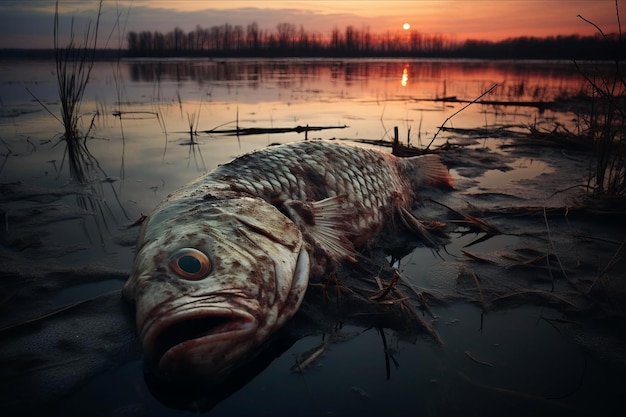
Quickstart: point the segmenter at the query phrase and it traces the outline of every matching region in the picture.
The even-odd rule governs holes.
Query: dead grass
[[[57,83],[61,109],[61,119],[64,129],[63,138],[66,144],[66,153],[71,177],[75,180],[82,183],[88,182],[90,166],[98,163],[87,148],[86,141],[89,134],[94,125],[95,114],[85,132],[80,132],[79,123],[82,119],[81,106],[86,88],[89,82],[95,59],[99,26],[102,9],[102,1],[99,2],[98,12],[93,29],[91,21],[87,26],[82,44],[76,41],[75,37],[73,17],[70,29],[70,39],[66,46],[60,46],[58,0],[55,4],[54,35],[54,46]]]
[[[587,82],[590,92],[591,104],[590,109],[583,118],[584,126],[582,137],[591,138],[594,145],[594,156],[595,163],[591,162],[589,172],[589,183],[590,195],[594,197],[615,197],[622,198],[626,197],[626,80],[621,62],[616,58],[614,63],[613,70],[609,75],[599,75],[585,72],[577,65],[578,70]],[[616,12],[618,27],[618,48],[623,49],[624,45],[618,7],[616,1]],[[601,28],[592,22],[579,15],[578,17],[595,28],[607,43],[611,42],[610,36],[606,35]],[[616,51],[617,58],[620,51]]]

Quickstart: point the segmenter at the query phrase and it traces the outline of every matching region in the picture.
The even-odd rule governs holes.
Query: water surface
[[[401,60],[166,60],[127,60],[96,63],[81,109],[83,132],[95,120],[86,143],[98,162],[88,186],[75,185],[69,176],[61,125],[53,116],[60,112],[52,61],[0,61],[0,182],[4,188],[0,202],[5,221],[2,255],[10,267],[2,278],[34,277],[34,291],[22,290],[19,283],[8,287],[18,295],[4,302],[4,327],[121,287],[131,266],[136,228],[128,227],[175,189],[240,154],[273,144],[304,140],[306,134],[263,134],[237,137],[211,132],[218,129],[321,126],[334,128],[307,133],[307,139],[390,140],[397,125],[401,140],[419,147],[428,144],[444,121],[497,83],[486,99],[507,104],[473,105],[446,122],[447,127],[524,132],[557,120],[575,129],[577,112],[529,105],[575,95],[586,87],[571,63]],[[63,412],[138,415],[177,415],[175,409],[200,410],[215,415],[459,415],[528,414],[532,413],[583,414],[617,404],[624,385],[621,368],[580,341],[589,335],[570,328],[574,320],[560,306],[514,297],[516,302],[491,309],[482,304],[471,271],[479,278],[486,295],[496,283],[502,296],[502,288],[550,288],[546,270],[508,269],[497,263],[485,266],[471,264],[462,251],[471,251],[495,257],[504,251],[527,250],[550,251],[543,217],[515,221],[497,216],[488,220],[508,232],[471,246],[481,233],[451,226],[451,244],[440,255],[420,246],[395,264],[413,287],[443,301],[431,303],[432,315],[419,311],[444,342],[441,346],[426,337],[339,320],[331,325],[350,338],[329,345],[323,357],[302,374],[289,371],[299,355],[323,343],[329,334],[317,331],[294,342],[251,381],[213,407],[199,400],[183,403],[146,385],[140,357],[130,355],[122,363],[97,373],[55,403]],[[436,199],[460,211],[475,203],[492,209],[520,203],[560,208],[565,196],[553,197],[554,191],[581,180],[588,158],[575,152],[565,171],[559,150],[505,151],[497,146],[516,139],[489,135],[468,139],[446,131],[438,133],[434,148],[448,142],[472,146],[467,165],[454,151],[443,156],[458,184],[455,192],[434,194]],[[567,252],[569,218],[554,218],[562,250]],[[624,237],[609,228],[589,232],[617,242]],[[440,206],[429,204],[420,213],[427,217],[445,213]],[[594,261],[604,266],[614,252],[607,250]]]

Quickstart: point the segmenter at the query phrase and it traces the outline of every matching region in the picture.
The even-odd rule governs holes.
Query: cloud
[[[205,10],[189,12],[139,7],[134,7],[131,13],[131,28],[136,31],[145,30],[153,30],[168,31],[177,26],[184,30],[192,30],[198,25],[205,27],[209,27],[226,23],[245,26],[253,22],[257,23],[261,29],[274,30],[279,23],[292,23],[298,26],[302,25],[310,32],[329,32],[335,26],[342,28],[348,25],[365,19],[353,14],[325,14],[311,10],[295,9],[270,9],[251,7],[221,10]]]
[[[23,10],[14,10],[9,15],[6,11],[0,10],[0,29],[0,47],[5,48],[25,48],[29,47],[44,48],[51,48],[53,45],[53,15],[44,12]]]
[[[308,32],[327,34],[335,27],[343,28],[351,23],[358,27],[367,23],[365,19],[356,15],[345,13],[326,14],[309,10],[293,9],[268,9],[252,7],[233,9],[184,11],[133,5],[129,8],[120,3],[121,7],[116,10],[114,2],[105,2],[100,21],[100,48],[105,40],[112,34],[108,47],[116,48],[119,44],[117,25],[129,31],[151,31],[168,32],[177,27],[189,32],[199,25],[204,28],[226,23],[245,26],[255,21],[262,30],[274,30],[279,23],[293,23],[298,27],[302,24]],[[0,48],[52,48],[53,41],[54,7],[50,8],[51,1],[42,1],[15,2],[3,3],[0,7]],[[82,40],[89,22],[94,23],[97,17],[97,3],[93,1],[81,7],[66,7],[59,10],[59,21],[61,41],[66,42],[70,35],[73,20],[74,33],[77,40]]]
[[[139,32],[144,30],[166,32],[178,27],[185,31],[191,31],[198,25],[205,28],[226,23],[245,26],[255,21],[262,30],[274,30],[279,23],[290,23],[304,27],[307,32],[327,35],[335,28],[342,30],[350,24],[358,29],[368,27],[372,33],[383,33],[387,31],[401,31],[401,25],[408,20],[413,29],[429,34],[456,35],[457,41],[468,37],[498,39],[519,36],[542,36],[573,33],[592,34],[596,30],[575,16],[581,14],[607,31],[615,31],[615,4],[611,1],[485,1],[406,1],[352,2],[348,1],[318,2],[267,1],[259,3],[244,1],[174,1],[106,0],[103,4],[100,29],[100,48],[111,35],[108,47],[116,48],[125,41],[118,38],[118,33],[124,34],[122,30]],[[0,5],[0,48],[51,48],[53,43],[54,2],[50,0],[31,0],[25,1],[1,0]],[[88,23],[96,21],[98,0],[78,1],[60,1],[62,42],[66,42],[73,18],[76,39],[81,40]]]
[[[49,0],[30,0],[17,2],[13,1],[3,1],[0,5],[0,48],[53,48],[54,20],[54,3]],[[74,7],[59,7],[59,34],[61,43],[68,42],[70,36],[73,32],[76,42],[83,42],[85,34],[90,24],[92,32],[97,18],[98,2],[92,0],[87,2],[70,2]],[[101,25],[99,46],[103,46],[109,34],[116,26],[118,19],[115,7],[108,7],[103,10],[100,21]]]

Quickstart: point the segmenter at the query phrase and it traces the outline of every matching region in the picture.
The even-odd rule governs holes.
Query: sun
[[[411,26],[409,23],[404,23],[402,27],[403,27],[404,30],[409,30]]]

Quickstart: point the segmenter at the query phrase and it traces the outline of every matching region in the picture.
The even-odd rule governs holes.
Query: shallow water
[[[391,139],[394,125],[399,127],[401,141],[426,146],[442,123],[466,104],[436,100],[453,97],[470,102],[497,82],[498,86],[487,98],[494,101],[547,101],[583,90],[584,82],[570,63],[455,61],[345,60],[209,61],[197,60],[97,62],[81,109],[84,130],[95,116],[87,147],[99,162],[89,186],[71,184],[59,124],[33,96],[55,115],[59,110],[52,62],[0,61],[0,211],[5,218],[1,239],[6,293],[1,304],[4,311],[1,328],[50,313],[59,308],[120,288],[131,266],[136,228],[130,226],[176,188],[238,155],[273,144],[305,139],[303,134],[266,134],[235,137],[202,131],[256,127],[326,126],[336,128],[308,133],[308,139]],[[581,181],[588,158],[572,151],[565,162],[559,150],[532,149],[505,151],[497,146],[514,138],[466,137],[440,131],[433,147],[449,142],[472,146],[443,155],[457,183],[455,192],[433,192],[432,198],[457,210],[466,210],[469,202],[491,212],[486,219],[505,233],[474,244],[485,233],[450,224],[451,242],[441,254],[419,247],[395,264],[413,288],[431,295],[433,316],[423,315],[444,342],[441,347],[422,334],[408,334],[335,317],[329,320],[351,339],[329,344],[322,358],[302,374],[289,372],[299,355],[321,344],[328,334],[318,329],[302,335],[256,377],[212,408],[210,415],[354,415],[478,415],[539,413],[586,414],[619,404],[624,362],[614,358],[615,350],[592,350],[588,333],[580,330],[562,304],[538,303],[526,293],[510,294],[518,288],[547,289],[555,266],[551,270],[510,267],[510,253],[550,252],[543,215],[513,220],[496,210],[517,205],[562,207],[574,194],[554,192]],[[211,408],[200,399],[182,401],[145,384],[140,356],[130,352],[71,388],[53,404],[66,414],[176,415],[172,407],[206,411]],[[524,132],[526,126],[557,120],[574,127],[576,114],[524,106],[472,105],[445,124],[457,128],[506,128]],[[606,265],[618,247],[613,244],[573,258],[570,253],[589,250],[587,246],[572,246],[572,229],[619,243],[624,238],[622,230],[556,215],[546,219],[554,229],[553,243],[567,265]],[[418,215],[448,221],[450,213],[427,200]],[[495,261],[485,264],[467,258],[462,251],[476,252]],[[573,267],[571,276],[587,278],[585,268]],[[565,279],[556,279],[557,289],[568,286]],[[472,274],[480,281],[484,294],[478,292]],[[189,136],[190,122],[199,135]],[[498,304],[504,297],[514,303]],[[28,411],[28,401],[18,404]]]

